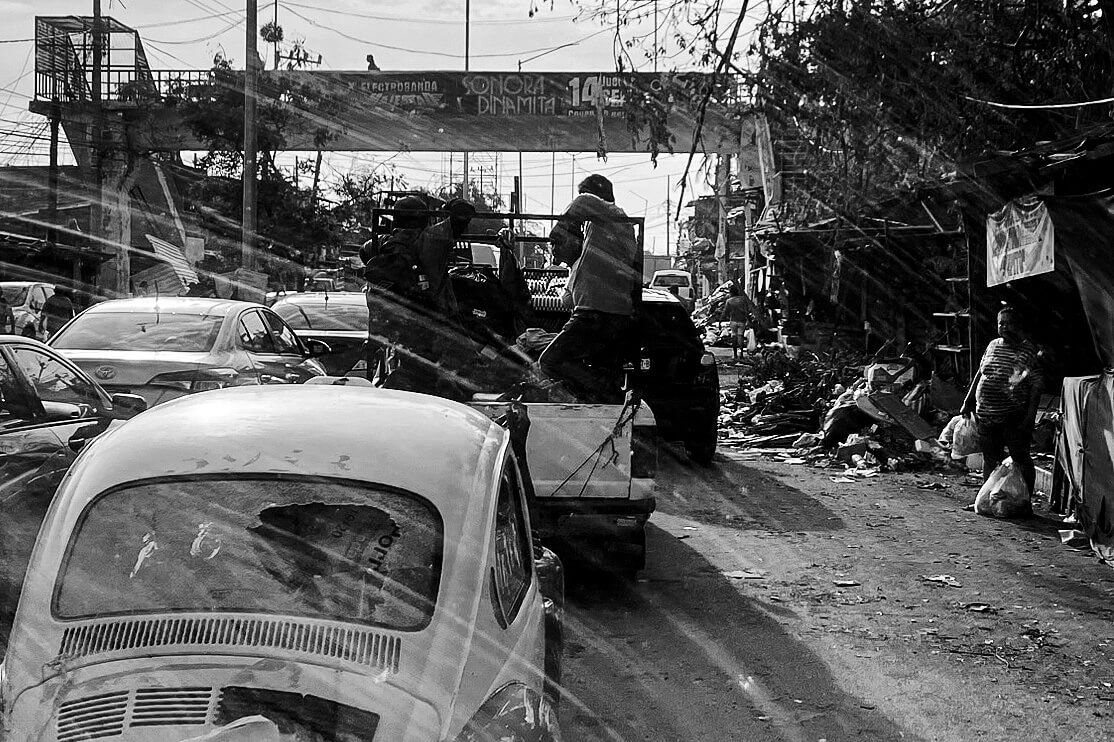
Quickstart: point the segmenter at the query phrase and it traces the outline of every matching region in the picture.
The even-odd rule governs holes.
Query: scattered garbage
[[[1083,532],[1078,530],[1072,529],[1070,530],[1059,530],[1059,534],[1062,544],[1070,546],[1074,548],[1090,548],[1090,538]]]
[[[975,512],[981,515],[1007,519],[1012,518],[1026,517],[1032,514],[1032,507],[1027,486],[1020,472],[1011,459],[1007,458],[1003,463],[998,466],[981,488],[975,501]]]
[[[833,584],[838,587],[852,587],[861,586],[860,582],[852,580],[834,580]]]
[[[971,612],[986,613],[994,612],[995,609],[987,603],[977,602],[972,603],[966,603],[962,607]]]
[[[764,579],[766,575],[763,573],[758,571],[744,570],[735,570],[733,571],[721,571],[722,575],[731,579]]]
[[[926,582],[944,585],[955,588],[959,588],[962,587],[961,583],[952,576],[947,574],[940,574],[938,575],[921,575],[921,579]]]

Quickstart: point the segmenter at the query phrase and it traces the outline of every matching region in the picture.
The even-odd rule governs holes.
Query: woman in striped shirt
[[[965,415],[975,414],[984,458],[984,481],[988,479],[1007,452],[1021,473],[1032,495],[1035,482],[1035,467],[1030,453],[1031,441],[1043,383],[1040,367],[1040,353],[1036,346],[1023,336],[1021,324],[1016,309],[1006,307],[1000,311],[997,319],[999,338],[991,341],[984,354],[961,411]]]

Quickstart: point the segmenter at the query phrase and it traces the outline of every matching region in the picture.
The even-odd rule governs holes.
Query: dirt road
[[[659,481],[658,506],[649,535],[649,564],[636,582],[603,581],[574,572],[570,577],[564,725],[567,740],[957,740],[1111,740],[1114,732],[1114,572],[1088,554],[1060,545],[1055,520],[1046,516],[1023,523],[994,521],[961,510],[975,495],[957,479],[931,475],[889,475],[856,484],[833,484],[830,471],[725,455],[710,469],[691,468],[681,456],[668,462]],[[945,491],[918,488],[932,481],[947,485]]]

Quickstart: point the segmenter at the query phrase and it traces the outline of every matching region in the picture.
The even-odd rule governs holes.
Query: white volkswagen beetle
[[[2,686],[4,728],[8,739],[166,741],[199,738],[229,725],[268,724],[282,740],[391,741],[545,739],[556,734],[555,713],[547,698],[547,616],[532,544],[526,498],[508,431],[465,406],[422,395],[334,385],[228,389],[168,402],[102,436],[79,457],[55,496],[36,545],[10,639]]]

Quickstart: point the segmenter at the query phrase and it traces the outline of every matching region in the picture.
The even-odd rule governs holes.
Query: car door
[[[33,346],[9,344],[0,348],[0,628],[6,636],[26,567],[37,533],[55,490],[76,456],[69,442],[86,440],[107,428],[107,422],[97,418],[107,402],[74,367]],[[87,410],[87,418],[61,417],[62,411]]]
[[[286,380],[295,383],[301,383],[313,376],[320,376],[323,372],[314,361],[308,359],[306,349],[291,327],[274,312],[268,309],[259,311],[268,327],[277,353],[282,357],[284,365],[284,372]]]

